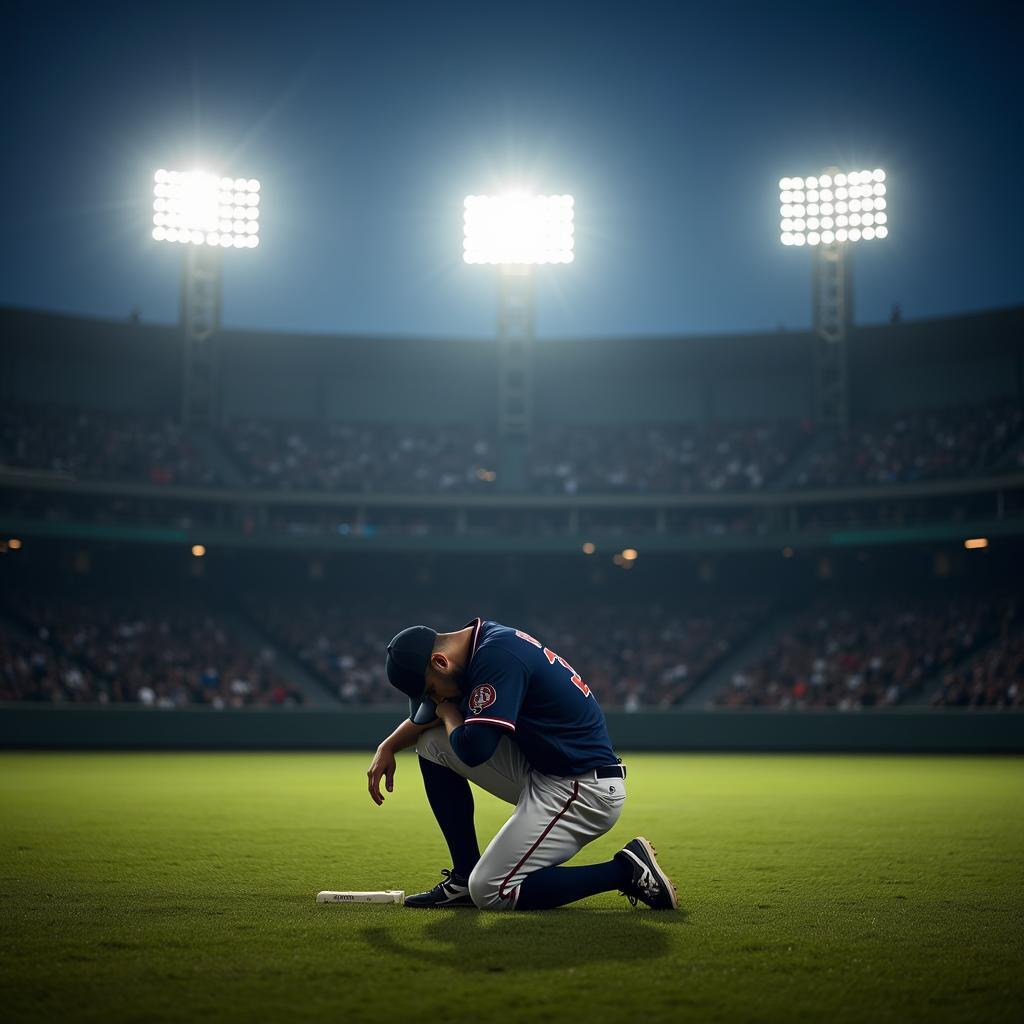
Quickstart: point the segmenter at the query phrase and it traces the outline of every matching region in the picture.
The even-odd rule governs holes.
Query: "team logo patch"
[[[481,711],[494,704],[496,700],[496,692],[494,687],[489,684],[481,684],[474,688],[470,695],[468,705],[470,710],[475,714],[480,714]]]

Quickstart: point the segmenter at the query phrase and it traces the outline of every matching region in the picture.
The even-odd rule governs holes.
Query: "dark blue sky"
[[[810,255],[778,244],[776,183],[784,175],[813,173],[826,165],[884,167],[889,175],[890,237],[856,247],[857,320],[882,321],[895,300],[911,318],[1024,302],[1020,170],[1023,160],[1019,59],[1024,31],[1009,5],[857,4],[306,4],[17,4],[3,34],[4,243],[0,303],[121,317],[137,305],[146,321],[176,320],[181,250],[149,240],[153,170],[194,165],[263,181],[261,247],[227,254],[224,319],[229,326],[489,337],[494,331],[494,274],[461,264],[462,197],[516,183],[577,196],[577,260],[572,266],[547,268],[538,291],[538,332],[543,336],[722,331],[808,325]]]

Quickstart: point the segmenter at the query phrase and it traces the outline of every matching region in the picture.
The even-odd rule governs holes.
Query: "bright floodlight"
[[[780,240],[787,246],[817,245],[851,241],[882,239],[888,235],[887,222],[885,172],[880,169],[846,172],[829,172],[816,177],[786,177],[779,180],[780,200]]]
[[[255,248],[259,243],[259,217],[260,183],[255,179],[221,177],[203,172],[180,172],[161,169],[155,172],[153,229],[152,236],[155,240],[231,248]]]
[[[464,205],[464,262],[471,264],[534,264],[571,263],[574,258],[574,201],[571,195],[534,196],[523,193],[511,193],[500,196],[467,196]]]

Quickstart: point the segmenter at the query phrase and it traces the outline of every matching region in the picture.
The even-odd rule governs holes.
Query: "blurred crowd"
[[[605,706],[637,710],[643,707],[666,707],[679,703],[699,680],[734,648],[764,610],[754,605],[720,612],[672,610],[655,604],[641,608],[604,605],[586,609],[560,610],[532,615],[517,624],[572,664]],[[286,607],[252,606],[251,612],[272,637],[326,683],[344,704],[395,703],[395,692],[386,679],[383,653],[391,637],[406,625],[422,621],[444,632],[460,628],[471,615],[439,610],[382,614],[344,606],[325,607],[310,603],[289,603]]]
[[[444,631],[456,630],[472,617],[472,610],[434,607],[368,610],[359,606],[303,600],[283,601],[263,596],[246,607],[257,632],[240,632],[234,617],[209,608],[84,600],[26,598],[0,618],[0,700],[82,703],[133,703],[162,708],[288,706],[304,703],[303,690],[277,667],[282,656],[291,655],[343,705],[403,704],[385,676],[384,653],[390,637],[409,623],[424,622]],[[713,700],[717,706],[854,709],[896,705],[922,696],[922,686],[943,681],[934,705],[1024,707],[1024,638],[1006,603],[961,599],[865,605],[823,603],[786,619],[768,649],[742,666]],[[772,611],[767,604],[741,603],[699,608],[620,604],[538,608],[514,622],[572,664],[605,707],[631,711],[678,706],[762,626]]]
[[[388,683],[385,672],[385,653],[387,644],[400,629],[411,623],[383,613],[371,613],[346,605],[327,605],[311,601],[295,601],[286,605],[266,602],[248,604],[249,614],[274,642],[297,658],[302,665],[320,679],[343,704],[396,703],[396,691]],[[435,618],[423,617],[428,621],[442,621]]]
[[[717,494],[754,492],[781,487],[869,486],[969,475],[995,467],[1024,469],[1024,406],[1009,400],[982,406],[906,414],[879,422],[854,425],[846,436],[832,439],[805,421],[642,425],[538,424],[526,458],[526,488],[539,494]],[[38,469],[81,477],[166,484],[223,485],[233,464],[235,478],[250,487],[272,490],[361,493],[459,494],[494,491],[501,464],[494,430],[471,424],[367,424],[315,421],[234,420],[211,441],[221,447],[220,473],[196,439],[170,419],[50,408],[24,407],[0,411],[0,466]],[[804,466],[800,453],[811,451]]]
[[[934,706],[959,707],[1024,707],[1024,631],[1010,612],[1004,627],[996,640],[965,665],[947,674],[943,679],[942,687],[933,700]]]
[[[135,481],[169,485],[177,484],[210,485],[218,482],[217,474],[205,461],[186,431],[176,422],[164,418],[67,409],[25,406],[0,410],[0,467],[43,470],[83,478]]]
[[[809,423],[783,422],[768,423],[726,424],[569,425],[547,424],[537,430],[530,449],[529,470],[531,489],[543,493],[712,493],[757,491],[771,485],[812,431]]]
[[[56,652],[44,642],[21,630],[16,630],[0,619],[0,700],[13,701],[84,702],[94,700],[96,691],[93,674]]]
[[[734,650],[767,611],[763,605],[748,604],[716,609],[672,609],[660,605],[600,607],[593,610],[560,609],[540,618],[536,629],[526,629],[572,664],[598,696],[604,706],[633,711],[652,708],[667,708],[681,703],[700,681]]]
[[[469,425],[424,424],[414,425],[389,424],[293,423],[250,420],[233,421],[224,432],[224,439],[239,463],[249,485],[268,489],[361,492],[463,493],[490,489],[495,477],[496,452],[494,439],[487,430]]]
[[[0,699],[63,702],[126,702],[166,708],[203,705],[219,708],[238,708],[253,705],[281,706],[302,703],[302,693],[276,669],[274,650],[268,646],[254,651],[213,612],[184,607],[140,608],[134,605],[55,599],[20,601],[17,616],[34,641],[15,640],[8,626],[11,648],[4,650],[4,690]]]
[[[993,465],[1024,430],[1024,407],[1017,401],[1006,400],[990,405],[905,414],[871,424],[853,426],[846,437],[837,440],[834,445],[814,454],[805,468],[797,476],[793,486],[808,487],[851,485],[868,486],[911,482],[976,474]]]
[[[837,708],[841,710],[901,704],[910,695],[918,694],[926,681],[953,667],[997,632],[1001,614],[997,603],[964,599],[941,602],[909,602],[862,606],[821,605],[798,616],[765,653],[735,673],[729,685],[715,697],[715,704],[728,707]]]

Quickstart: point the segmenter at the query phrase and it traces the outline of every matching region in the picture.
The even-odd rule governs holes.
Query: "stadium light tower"
[[[783,245],[797,247],[809,246],[813,251],[813,327],[815,335],[815,395],[816,419],[823,424],[845,430],[849,419],[848,334],[853,321],[852,244],[887,238],[888,230],[885,172],[881,169],[848,171],[830,167],[819,175],[806,177],[785,177],[780,180],[780,239]]]
[[[465,197],[463,259],[466,264],[496,266],[499,270],[498,301],[499,406],[498,429],[503,439],[525,442],[532,427],[532,374],[535,322],[533,268],[540,265],[572,263],[574,256],[574,198],[569,195],[531,195],[525,192],[512,192],[497,196],[473,195]],[[503,485],[512,483],[507,472],[502,474]],[[512,468],[512,476],[520,471]]]
[[[182,414],[183,422],[210,424],[219,418],[220,382],[217,336],[220,328],[222,281],[222,253],[229,249],[253,249],[259,245],[259,218],[260,184],[256,179],[231,178],[200,172],[182,172],[162,169],[155,171],[152,236],[156,241],[180,244],[185,248],[181,308],[184,343]]]

